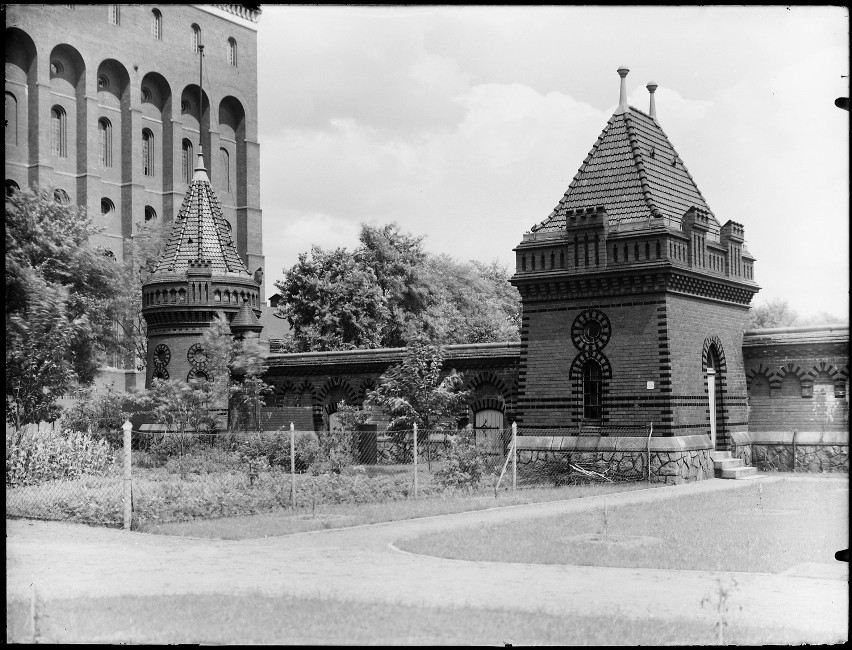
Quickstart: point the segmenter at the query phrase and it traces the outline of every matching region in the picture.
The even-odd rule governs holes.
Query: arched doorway
[[[726,367],[723,354],[718,344],[714,342],[706,346],[705,369],[705,381],[709,381],[709,377],[713,377],[713,403],[708,405],[708,419],[711,424],[715,424],[715,449],[720,451],[729,450],[729,439],[727,433],[726,420],[724,408],[725,399],[724,390],[725,383],[724,378]],[[707,384],[708,399],[711,391]]]

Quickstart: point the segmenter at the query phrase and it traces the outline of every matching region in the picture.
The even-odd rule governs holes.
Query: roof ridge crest
[[[629,111],[623,112],[629,143],[639,178],[644,200],[649,209],[649,221],[651,216],[658,214],[659,210],[656,205],[653,199],[641,150],[637,143],[639,139],[635,129],[632,123]]]

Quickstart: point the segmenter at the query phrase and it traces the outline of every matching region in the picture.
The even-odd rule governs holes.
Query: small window
[[[661,245],[660,241],[656,241],[656,258],[659,259],[661,258]]]
[[[115,209],[114,203],[110,199],[106,198],[101,198],[101,212],[103,217],[108,217],[114,213]]]
[[[182,168],[184,180],[189,185],[192,181],[193,170],[192,157],[193,147],[191,141],[184,139],[182,145]]]
[[[60,106],[54,106],[51,110],[52,136],[51,139],[52,155],[62,158],[67,157],[67,151],[66,114],[64,109]]]
[[[191,25],[191,45],[192,51],[196,53],[199,52],[200,38],[201,31],[199,26],[196,24]]]
[[[231,192],[231,185],[230,180],[231,176],[230,171],[230,163],[228,150],[224,148],[220,148],[221,163],[224,176],[224,181],[223,186],[226,192]]]
[[[600,419],[602,415],[602,373],[600,365],[595,360],[589,360],[584,364],[582,373],[583,413],[584,419]]]
[[[70,198],[66,191],[62,189],[55,189],[53,195],[54,201],[60,204],[66,205],[70,204]]]
[[[144,128],[142,138],[143,172],[145,176],[154,176],[154,137],[151,131]]]
[[[237,44],[234,38],[228,38],[228,47],[227,51],[228,55],[228,61],[231,66],[237,66]]]
[[[152,37],[157,40],[162,40],[162,16],[161,12],[157,9],[152,9],[152,21],[151,25],[152,31]]]
[[[109,87],[109,78],[103,74],[99,74],[97,77],[97,85],[99,89],[104,89]]]
[[[190,105],[189,101],[185,100],[181,100],[181,113],[188,113],[190,110]]]
[[[19,191],[19,185],[14,181],[10,179],[5,179],[5,193],[7,197],[11,197],[15,192]]]
[[[106,118],[100,118],[98,122],[99,154],[100,165],[105,168],[110,168],[113,166],[112,155],[112,127],[110,121]]]
[[[149,88],[144,86],[141,89],[141,94],[143,103],[144,102],[150,102],[151,100],[152,94]]]
[[[55,77],[60,76],[64,73],[64,67],[62,63],[58,60],[53,59],[50,64],[50,68],[51,78]]]
[[[110,5],[108,12],[109,19],[109,23],[116,26],[120,25],[120,5]]]
[[[153,207],[149,206],[145,206],[144,215],[145,222],[153,221],[157,219],[157,214]]]
[[[614,262],[618,262],[618,247],[616,243],[613,248],[613,258]]]
[[[5,144],[17,146],[17,133],[18,129],[17,122],[17,99],[13,94],[7,91],[5,94]]]

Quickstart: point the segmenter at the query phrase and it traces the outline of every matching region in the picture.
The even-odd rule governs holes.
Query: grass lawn
[[[147,523],[139,527],[144,532],[182,536],[236,540],[279,536],[299,532],[352,526],[364,524],[393,521],[513,505],[578,498],[602,494],[649,488],[647,482],[633,483],[603,484],[525,489],[514,492],[501,490],[496,499],[492,490],[483,489],[473,494],[462,492],[437,494],[422,498],[368,503],[318,505],[314,508],[280,509],[274,512],[248,516],[226,517],[167,523]]]
[[[560,616],[465,608],[431,608],[255,595],[195,595],[82,599],[38,602],[34,621],[38,643],[209,643],[222,644],[247,643],[366,645],[580,645],[703,645],[716,643],[717,633],[711,623],[685,620],[626,619],[615,613],[592,617]],[[724,631],[726,643],[749,645],[803,643],[802,634],[789,629],[761,628],[758,623],[752,627],[731,626]],[[6,642],[33,643],[30,602],[6,602]],[[836,638],[815,639],[811,633],[808,643],[836,643]]]
[[[509,562],[691,570],[745,571],[779,573],[803,562],[835,564],[834,552],[849,547],[849,487],[848,477],[757,481],[746,488],[664,500],[646,504],[611,506],[556,519],[534,518],[511,524],[485,525],[400,540],[396,545],[406,551],[448,558]]]

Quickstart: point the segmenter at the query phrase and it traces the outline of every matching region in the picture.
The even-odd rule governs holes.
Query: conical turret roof
[[[204,165],[202,153],[199,152],[192,182],[174,222],[170,236],[163,252],[153,270],[152,277],[183,275],[192,261],[207,261],[213,275],[252,277],[239,255],[223,215],[221,205],[213,190]]]
[[[627,230],[640,229],[648,224],[653,217],[663,217],[666,226],[679,230],[682,216],[693,206],[707,212],[710,217],[710,236],[714,239],[718,238],[719,224],[682,160],[655,118],[625,103],[611,117],[560,201],[548,218],[532,228],[533,232],[559,231],[566,227],[566,211],[594,206],[604,206],[609,219],[609,230]]]

